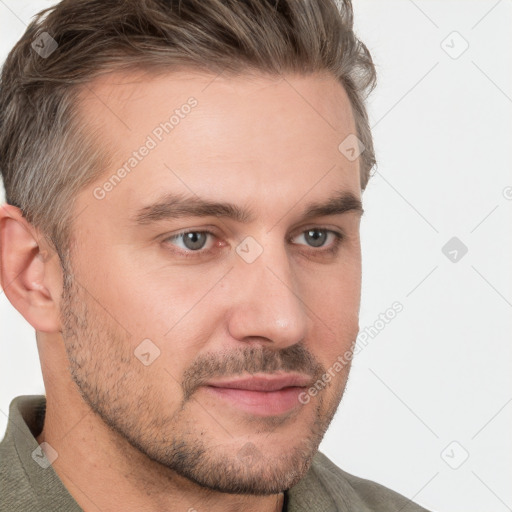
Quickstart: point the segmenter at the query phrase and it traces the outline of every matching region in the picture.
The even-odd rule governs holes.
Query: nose
[[[238,257],[232,277],[237,282],[236,291],[232,296],[228,324],[229,332],[234,339],[248,343],[262,343],[282,349],[299,342],[305,337],[308,322],[307,309],[301,296],[300,284],[294,276],[285,247],[275,248],[266,247],[261,255],[250,264]]]

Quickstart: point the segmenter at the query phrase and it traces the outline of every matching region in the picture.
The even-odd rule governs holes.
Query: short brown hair
[[[286,72],[305,74],[324,71],[331,73],[343,86],[349,98],[355,118],[357,135],[365,147],[360,160],[360,184],[364,191],[375,162],[373,143],[364,101],[376,82],[375,69],[369,52],[353,33],[353,12],[350,0],[65,0],[39,13],[10,53],[3,67],[0,85],[0,166],[8,203],[19,207],[28,221],[41,230],[57,249],[66,250],[69,239],[73,201],[79,191],[100,176],[110,161],[99,141],[99,133],[91,133],[78,121],[77,94],[95,77],[111,71],[137,69],[160,71],[181,68],[239,74],[245,71],[259,71],[276,75]],[[57,47],[49,56],[36,51],[34,43],[41,40],[50,43]]]

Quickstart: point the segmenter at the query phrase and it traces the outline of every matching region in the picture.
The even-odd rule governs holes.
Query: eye
[[[169,242],[181,249],[187,252],[198,252],[206,246],[207,239],[209,235],[214,236],[216,235],[210,231],[204,230],[206,231],[192,231],[182,232],[174,235],[165,239],[165,242]],[[177,241],[182,243],[181,247],[179,244],[175,243]]]
[[[325,242],[328,238],[330,234],[334,239],[331,245],[335,246],[331,249],[335,250],[340,243],[343,237],[341,233],[327,229],[323,228],[312,228],[302,232],[296,239],[303,237],[307,244],[316,248],[325,246]]]
[[[171,246],[173,251],[180,256],[187,257],[211,256],[216,249],[220,250],[226,243],[220,240],[216,242],[212,240],[208,245],[208,238],[210,237],[214,240],[219,238],[214,232],[207,230],[192,230],[178,233],[164,239],[163,243]],[[325,228],[312,228],[302,232],[297,236],[289,241],[304,238],[306,245],[320,250],[312,251],[321,254],[330,253],[335,254],[344,237],[341,233]],[[331,243],[326,245],[329,235],[333,239]],[[299,241],[299,245],[303,245]]]

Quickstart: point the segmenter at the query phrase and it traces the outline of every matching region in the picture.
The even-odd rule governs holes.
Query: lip
[[[286,375],[262,376],[255,376],[235,380],[210,382],[204,385],[204,389],[209,395],[249,414],[263,417],[286,414],[294,410],[300,405],[299,396],[311,382],[311,378],[303,375],[287,374]]]
[[[278,391],[284,388],[291,387],[306,387],[310,385],[312,377],[300,374],[273,374],[275,375],[258,376],[254,376],[231,380],[222,380],[207,382],[206,385],[218,388],[223,388],[244,390],[257,391]]]

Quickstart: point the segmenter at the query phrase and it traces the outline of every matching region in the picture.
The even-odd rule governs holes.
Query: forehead
[[[80,96],[84,107],[83,114],[91,122],[94,116],[87,116],[91,109],[107,109],[103,113],[112,121],[125,121],[132,116],[134,110],[141,106],[148,107],[159,105],[163,108],[173,106],[185,97],[192,95],[199,96],[209,108],[231,106],[246,112],[257,109],[255,102],[261,101],[272,104],[295,105],[302,111],[307,106],[334,128],[339,127],[352,116],[348,98],[340,82],[328,72],[320,72],[308,74],[268,74],[250,70],[241,74],[227,73],[216,74],[186,68],[167,72],[163,70],[148,71],[134,69],[129,71],[107,73],[96,78],[83,89]]]
[[[256,141],[265,136],[278,142],[287,140],[297,141],[300,133],[314,145],[316,133],[338,142],[339,138],[355,132],[355,126],[349,100],[343,87],[334,77],[326,73],[306,75],[270,75],[251,73],[229,76],[183,70],[155,75],[148,72],[110,73],[95,80],[81,92],[79,110],[85,123],[103,132],[107,144],[111,142],[121,150],[133,148],[140,140],[141,135],[150,134],[160,124],[169,121],[173,113],[183,116],[182,110],[192,97],[198,102],[187,122],[173,130],[172,137],[167,137],[167,142],[179,141],[183,147],[187,142],[207,144],[213,140],[217,148],[228,147],[232,151],[242,140],[246,151],[252,140]],[[227,134],[231,137],[221,137]]]
[[[349,100],[343,88],[334,77],[326,74],[273,76],[252,74],[229,76],[183,71],[155,75],[139,73],[110,74],[94,81],[81,95],[80,112],[85,123],[100,134],[105,150],[112,155],[112,165],[88,191],[90,199],[93,187],[101,185],[124,165],[123,179],[110,188],[105,202],[112,207],[128,209],[132,212],[139,206],[159,196],[166,190],[212,198],[213,191],[219,200],[228,199],[233,202],[233,192],[242,202],[256,197],[294,201],[308,189],[330,191],[334,188],[348,189],[360,196],[358,161],[349,161],[337,150],[340,143],[356,130]]]

